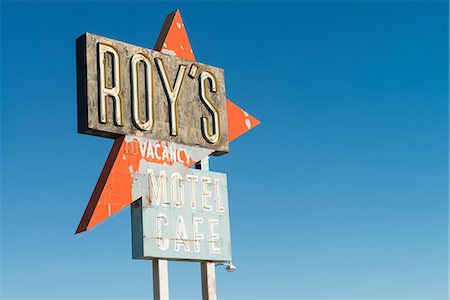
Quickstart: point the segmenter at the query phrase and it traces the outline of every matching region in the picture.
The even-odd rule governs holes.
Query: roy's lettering
[[[77,64],[79,132],[113,138],[123,135],[135,135],[154,139],[165,140],[191,146],[199,146],[214,150],[215,156],[228,152],[228,131],[224,77],[222,69],[163,54],[159,52],[139,47],[87,33],[77,39]]]

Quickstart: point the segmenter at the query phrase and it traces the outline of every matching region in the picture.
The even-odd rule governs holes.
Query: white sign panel
[[[231,245],[226,174],[186,168],[181,165],[169,166],[146,162],[142,162],[138,173],[133,174],[133,194],[141,195],[141,200],[134,202],[132,206],[133,259],[145,259],[158,258],[174,260],[184,260],[231,261]]]

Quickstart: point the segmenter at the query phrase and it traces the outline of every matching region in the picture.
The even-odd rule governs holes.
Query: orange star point
[[[136,170],[139,162],[140,156],[125,155],[125,149],[133,142],[127,142],[124,136],[116,139],[110,152],[106,162],[76,232],[78,234],[90,229],[122,210],[133,202],[131,194],[133,178],[129,171],[130,166]],[[155,45],[154,49],[163,53],[194,61],[196,61],[179,9],[168,15]],[[260,124],[260,121],[246,112],[234,103],[227,99],[226,105],[227,111],[229,138],[230,142]]]

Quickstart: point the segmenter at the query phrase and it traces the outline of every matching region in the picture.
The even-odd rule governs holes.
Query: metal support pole
[[[201,269],[202,291],[202,300],[217,300],[216,291],[216,284],[215,263],[213,262],[201,262]],[[209,170],[209,157],[205,157],[207,158],[202,159],[200,163],[196,165],[196,169]]]
[[[152,259],[153,275],[153,292],[155,300],[168,300],[169,298],[168,272],[168,261],[161,259]]]
[[[201,262],[201,266],[202,288],[202,299],[205,300],[215,300],[217,299],[216,294],[216,284],[215,263],[213,262]]]

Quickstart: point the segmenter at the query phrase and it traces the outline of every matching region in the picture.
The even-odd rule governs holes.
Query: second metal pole
[[[216,284],[215,263],[213,262],[201,262],[201,271],[202,293],[202,300],[217,300],[216,291]],[[209,171],[209,157],[206,158],[201,160],[200,164],[195,165],[198,170],[199,169]]]

